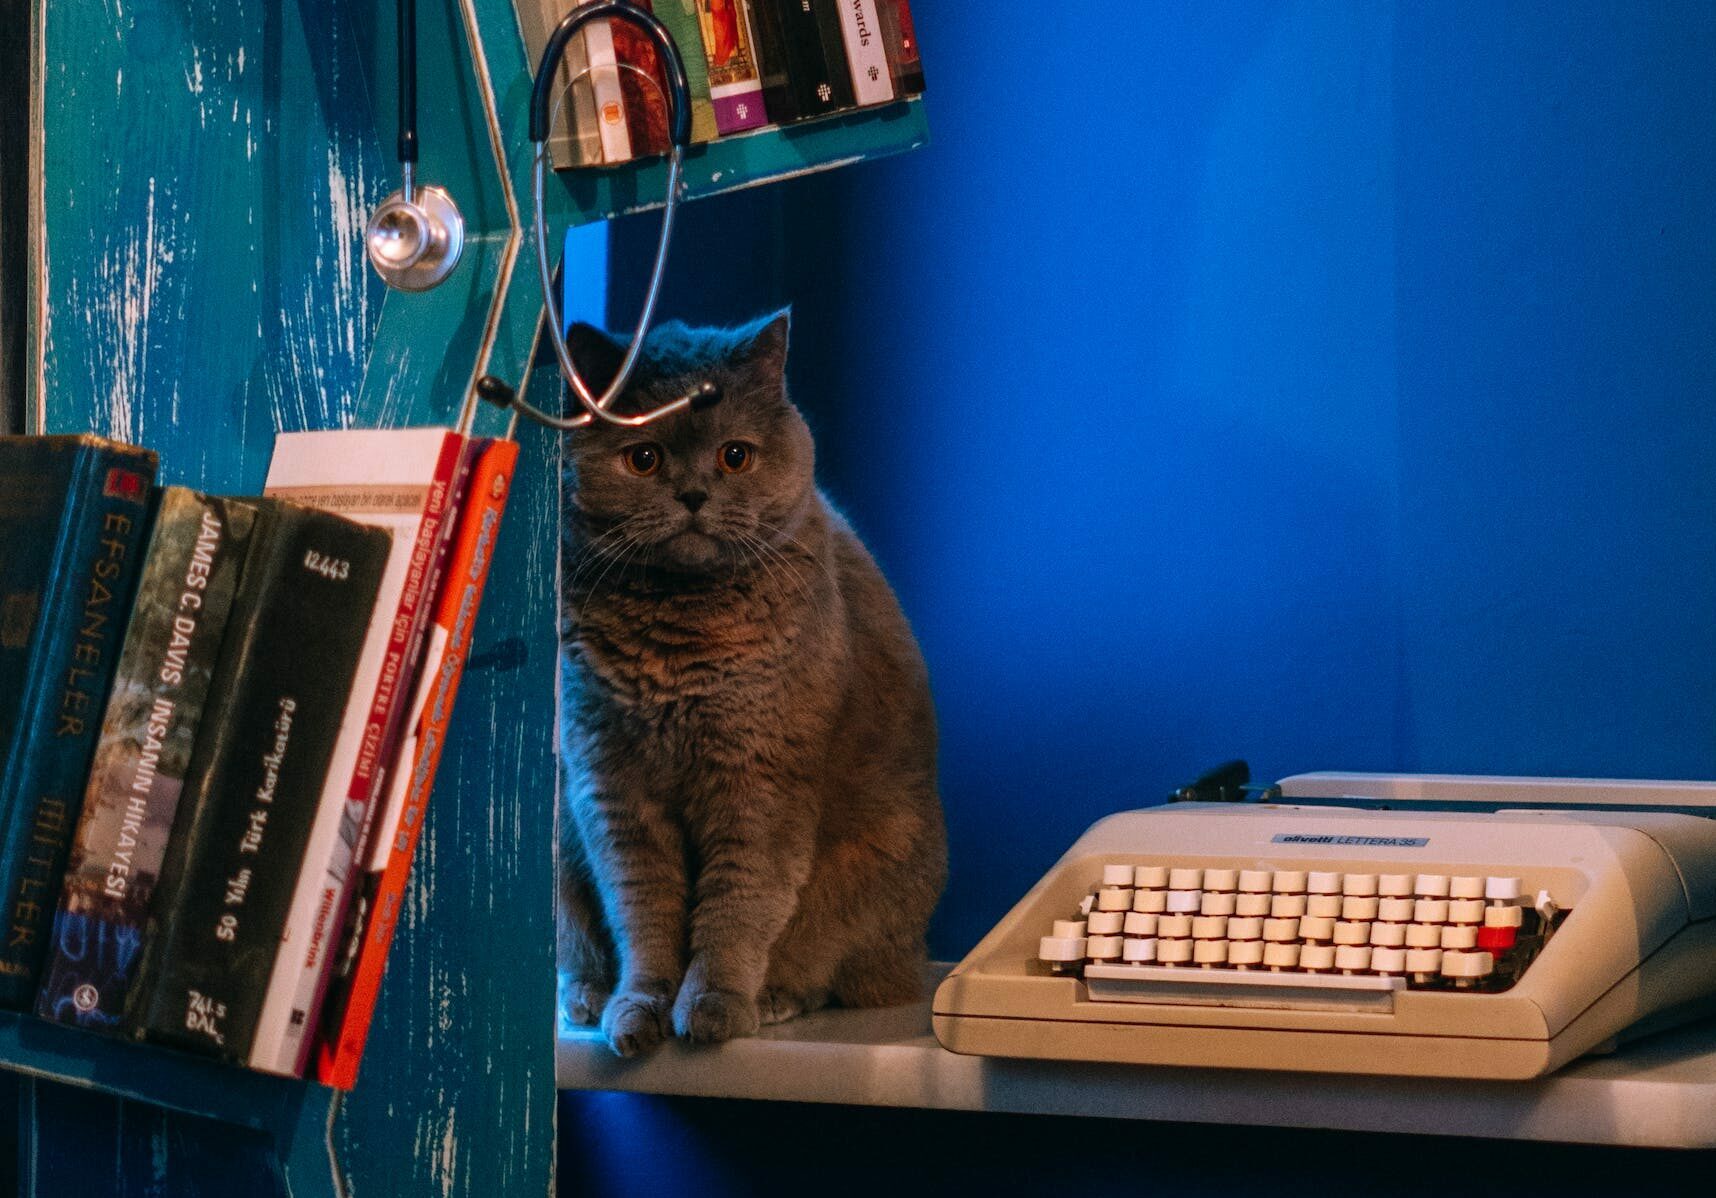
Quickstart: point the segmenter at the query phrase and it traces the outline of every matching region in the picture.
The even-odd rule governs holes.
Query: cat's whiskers
[[[776,547],[764,540],[747,534],[741,534],[760,551],[767,554],[780,564],[783,572],[813,609],[819,622],[827,623],[828,614],[816,589],[799,571],[795,562]]]
[[[582,625],[588,607],[599,591],[601,584],[618,563],[626,556],[640,546],[645,544],[648,530],[638,530],[634,529],[617,549],[603,551],[609,562],[596,578],[578,609],[577,622]],[[636,519],[625,522],[629,524],[637,523]]]
[[[639,521],[639,517],[633,516],[625,519],[591,539],[582,546],[574,571],[564,584],[566,591],[572,591],[581,575],[596,562],[605,559],[612,545],[604,543],[623,538],[635,531],[634,527]]]
[[[757,517],[756,522],[758,526],[773,532],[784,538],[785,542],[798,550],[798,554],[789,555],[777,545],[764,541],[782,562],[795,562],[801,556],[812,564],[820,571],[831,587],[838,591],[840,585],[825,562],[804,543],[792,534],[781,528]]]

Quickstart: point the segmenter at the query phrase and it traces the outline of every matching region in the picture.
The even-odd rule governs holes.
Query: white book
[[[595,104],[596,123],[600,132],[603,161],[611,164],[629,161],[633,156],[623,93],[620,82],[618,61],[611,26],[607,20],[597,20],[586,25],[581,32]]]
[[[454,521],[466,441],[448,428],[352,430],[282,434],[277,439],[264,494],[329,511],[392,532],[392,543],[368,634],[359,659],[347,711],[334,748],[265,995],[249,1061],[254,1069],[291,1076],[301,1075],[313,1041],[314,1026],[337,953],[352,885],[362,872],[358,845],[372,809],[385,803],[407,712],[416,688],[416,670],[433,607],[432,585],[436,566]]]
[[[895,94],[882,27],[879,20],[875,0],[838,0],[847,57],[858,105],[863,106],[887,103],[894,99]]]

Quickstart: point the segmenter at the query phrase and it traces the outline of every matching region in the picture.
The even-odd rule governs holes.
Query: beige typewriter
[[[1321,773],[1290,777],[1265,791],[1266,802],[1179,802],[1110,817],[1093,826],[942,983],[933,1002],[935,1034],[953,1052],[1007,1057],[1515,1080],[1542,1075],[1589,1051],[1709,1011],[1716,983],[1716,784]]]

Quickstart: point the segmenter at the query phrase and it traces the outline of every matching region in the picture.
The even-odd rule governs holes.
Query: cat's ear
[[[603,330],[584,322],[575,322],[568,333],[567,343],[574,362],[589,388],[599,396],[608,387],[618,373],[625,351],[625,346]]]
[[[749,349],[749,356],[754,363],[772,376],[784,376],[788,348],[791,311],[789,306],[762,321]]]

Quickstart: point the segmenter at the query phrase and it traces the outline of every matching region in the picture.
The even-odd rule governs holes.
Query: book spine
[[[846,56],[856,101],[861,106],[877,105],[891,102],[895,97],[892,74],[888,61],[876,0],[838,0]]]
[[[348,954],[318,1030],[316,1079],[346,1090],[354,1087],[427,805],[446,738],[519,452],[515,441],[496,441],[484,446],[473,468],[449,558],[446,579],[437,596],[434,622],[409,729],[387,805],[378,815],[370,870],[353,910]]]
[[[88,447],[66,498],[53,571],[44,586],[57,595],[36,629],[41,667],[8,757],[0,806],[8,820],[0,850],[0,894],[5,895],[7,931],[0,949],[0,1006],[23,1010],[33,1002],[65,861],[76,821],[141,562],[141,548],[149,517],[154,455],[115,447]]]
[[[210,498],[177,486],[163,492],[112,689],[53,924],[51,952],[37,997],[36,1013],[44,1018],[102,1031],[118,1030],[141,952],[148,908],[153,896],[249,534],[254,510],[241,502]]]
[[[601,137],[596,121],[594,98],[584,53],[584,41],[575,37],[567,44],[558,69],[561,92],[551,110],[550,154],[556,168],[598,165],[602,162]],[[534,75],[549,38],[564,15],[561,0],[519,0],[516,8],[528,63]]]
[[[902,96],[921,96],[925,90],[925,79],[909,0],[876,0],[896,90]]]
[[[626,105],[626,117],[633,156],[640,157],[666,153],[669,147],[666,77],[656,45],[643,29],[629,21],[614,18],[609,23],[617,60],[622,65],[619,74],[621,91]],[[640,8],[651,10],[650,0],[632,0]]]
[[[777,124],[791,123],[798,115],[788,83],[788,61],[778,12],[774,0],[743,0],[756,36],[759,75],[763,93],[763,100],[768,119]]]
[[[656,0],[653,11],[670,32],[684,64],[691,97],[692,125],[692,140],[696,143],[712,142],[722,131],[717,122],[711,96],[708,66],[697,10],[698,0]]]
[[[724,136],[763,126],[768,120],[763,94],[754,28],[743,0],[695,0],[716,124]]]
[[[203,737],[209,748],[192,768],[199,806],[187,834],[183,867],[171,912],[163,912],[162,948],[151,978],[143,1032],[161,1043],[242,1063],[247,1059],[310,829],[348,703],[355,669],[387,559],[389,534],[327,514],[284,504],[267,545],[266,590],[255,605],[231,616],[244,622],[243,636],[228,637],[214,685],[232,690],[223,725]]]
[[[585,25],[580,34],[584,44],[585,61],[589,69],[598,130],[602,148],[602,161],[610,165],[628,161],[634,156],[615,46],[610,23],[598,20]]]
[[[0,688],[0,791],[5,791],[8,765],[23,758],[14,741],[23,739],[22,713],[35,710],[46,670],[37,630],[44,623],[44,612],[61,599],[64,588],[45,587],[45,582],[68,568],[64,562],[65,538],[44,532],[61,527],[75,480],[81,476],[84,458],[77,445],[62,439],[0,436],[0,676],[9,682]]]
[[[780,24],[787,71],[787,84],[796,120],[812,119],[853,107],[855,102],[841,34],[837,0],[763,0],[774,5]]]
[[[301,1075],[310,1044],[309,1035],[330,966],[329,944],[336,940],[353,881],[359,841],[371,805],[385,798],[387,763],[393,761],[404,725],[424,633],[432,611],[432,574],[447,535],[465,450],[465,438],[447,433],[415,525],[409,536],[396,532],[392,553],[409,555],[393,611],[376,610],[368,636],[384,643],[372,663],[367,643],[342,740],[357,739],[356,765],[341,770],[353,758],[348,744],[339,745],[315,818],[249,1058],[252,1067],[289,1076]],[[386,525],[389,519],[357,517],[360,522]],[[390,596],[393,588],[384,581],[383,596]]]

